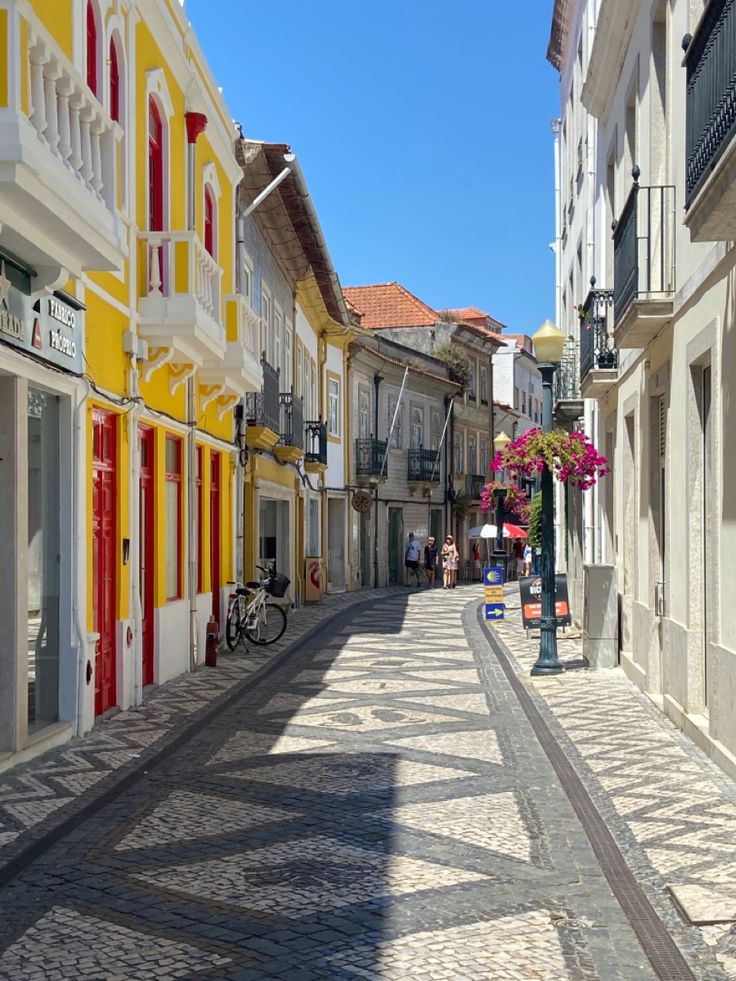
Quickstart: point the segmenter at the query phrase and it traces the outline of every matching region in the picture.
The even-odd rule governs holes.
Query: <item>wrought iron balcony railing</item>
[[[364,477],[379,477],[384,459],[387,454],[387,443],[370,437],[356,439],[356,452],[355,456],[356,466],[356,475]],[[383,477],[388,476],[388,458],[383,469]]]
[[[263,384],[260,392],[246,392],[245,408],[246,424],[250,426],[269,428],[273,433],[281,434],[280,423],[279,374],[278,369],[274,369],[267,361],[264,353],[261,359],[263,374]]]
[[[323,464],[327,465],[327,437],[326,424],[320,420],[316,421],[307,421],[305,424],[305,442],[304,446],[305,452],[305,463]]]
[[[482,491],[487,481],[487,480],[483,475],[475,474],[468,474],[466,477],[466,494],[473,500],[480,500]]]
[[[613,290],[596,289],[594,276],[591,280],[591,289],[582,308],[582,316],[580,322],[580,376],[581,382],[592,369],[613,369],[618,367],[618,352],[614,344],[613,331]]]
[[[675,186],[639,186],[638,181],[638,167],[633,170],[635,182],[614,229],[614,322],[618,325],[633,302],[637,300],[653,301],[671,299],[675,288]]]
[[[294,396],[293,387],[289,393],[279,393],[280,415],[280,425],[279,429],[281,445],[294,447],[298,449],[304,449],[303,400],[301,396]]]
[[[686,108],[686,208],[690,204],[736,133],[736,4],[730,0],[710,0],[695,36],[691,39],[686,52],[687,85]]]
[[[568,338],[565,343],[562,358],[554,377],[554,402],[575,400],[580,398],[578,369],[579,365],[578,344],[573,338]]]
[[[439,451],[420,448],[408,450],[408,461],[407,480],[412,481],[438,482],[440,478]]]

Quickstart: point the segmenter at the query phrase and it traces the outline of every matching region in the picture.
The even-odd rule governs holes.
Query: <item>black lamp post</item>
[[[539,657],[531,670],[532,676],[556,674],[564,670],[557,653],[555,602],[555,563],[553,474],[545,462],[541,475],[542,513],[541,530],[541,543],[542,547],[540,559],[542,584]],[[542,377],[543,393],[542,425],[544,432],[550,432],[552,428],[553,390],[554,371],[561,360],[565,337],[550,321],[546,321],[532,338]]]
[[[502,567],[504,583],[507,578],[507,555],[503,540],[503,529],[506,516],[505,503],[507,492],[506,488],[501,487],[494,490],[494,495],[496,503],[495,513],[496,529],[496,536],[493,554],[493,564]],[[501,432],[494,439],[494,449],[498,455],[510,444],[511,440],[505,432]],[[500,477],[502,483],[504,479],[504,472],[501,470]]]

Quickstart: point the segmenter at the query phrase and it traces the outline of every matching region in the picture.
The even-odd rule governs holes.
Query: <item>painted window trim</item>
[[[260,314],[263,332],[262,339],[262,348],[266,355],[266,359],[271,366],[276,367],[272,364],[273,346],[272,330],[273,310],[273,298],[270,290],[263,279],[261,279],[260,286]],[[264,305],[268,303],[268,318],[264,313]]]
[[[182,590],[183,542],[182,527],[183,505],[182,480],[183,462],[183,439],[177,435],[166,433],[165,437],[166,443],[171,442],[177,446],[177,471],[169,471],[164,469],[164,483],[175,483],[177,487],[177,539],[176,543],[177,563],[177,591],[175,595],[167,595],[166,602],[173,602],[182,599]],[[164,451],[164,468],[166,468],[166,445]],[[168,540],[166,555],[168,559]]]
[[[328,441],[335,443],[341,443],[343,430],[342,423],[341,384],[341,377],[335,373],[327,370],[325,391],[326,399],[326,416]],[[334,381],[337,387],[335,402],[337,407],[336,417],[337,427],[336,433],[331,430],[331,415],[330,410],[331,400],[331,385]]]
[[[84,10],[84,42],[85,80],[90,90],[98,101],[102,102],[101,82],[103,78],[101,52],[101,42],[103,37],[102,22],[99,7],[96,0],[87,0]],[[94,48],[92,60],[90,56],[90,40]]]
[[[213,188],[209,183],[205,183],[203,190],[203,242],[205,250],[216,262],[218,259],[218,203]],[[208,222],[208,207],[210,212]]]
[[[145,116],[145,144],[146,149],[145,164],[145,185],[146,191],[144,195],[145,211],[145,219],[144,228],[150,230],[151,226],[150,205],[150,196],[147,192],[150,185],[149,160],[148,148],[150,139],[150,101],[152,97],[157,106],[163,126],[163,157],[162,161],[163,179],[162,183],[163,231],[168,230],[170,219],[170,194],[171,190],[170,173],[171,145],[170,135],[171,131],[170,122],[174,112],[164,74],[162,69],[156,69],[146,72]]]

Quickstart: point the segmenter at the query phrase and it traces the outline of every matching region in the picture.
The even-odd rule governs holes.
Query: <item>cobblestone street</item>
[[[534,642],[525,642],[513,610],[498,632],[505,648],[498,654],[477,617],[479,589],[468,586],[452,592],[400,589],[348,596],[294,618],[304,641],[280,661],[226,658],[216,673],[199,672],[156,694],[158,729],[149,707],[118,722],[118,734],[148,734],[147,753],[167,748],[95,807],[95,795],[112,786],[115,774],[91,755],[118,752],[124,768],[139,751],[103,724],[89,739],[42,757],[0,780],[6,883],[0,895],[0,979],[333,978],[420,979],[646,979],[658,976],[609,884],[578,816],[511,683],[502,661],[513,653],[520,677],[526,679]],[[732,924],[692,927],[678,911],[665,887],[724,883],[732,874],[736,805],[733,785],[646,702],[619,671],[593,675],[583,668],[527,686],[555,741],[565,750],[629,866],[688,965],[667,977],[734,978]],[[54,810],[72,815],[72,826],[50,847],[23,855],[35,825],[21,816],[34,811],[34,792],[52,836]],[[173,736],[190,717],[180,705],[212,701],[212,685],[225,702],[178,742]],[[578,641],[560,643],[570,668],[580,668]]]

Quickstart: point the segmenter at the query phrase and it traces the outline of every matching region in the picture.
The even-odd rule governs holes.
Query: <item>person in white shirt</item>
[[[409,532],[408,541],[405,554],[405,563],[407,580],[404,585],[411,586],[411,576],[415,575],[417,588],[421,586],[419,565],[421,553],[421,548],[420,544],[415,538],[413,532]]]

